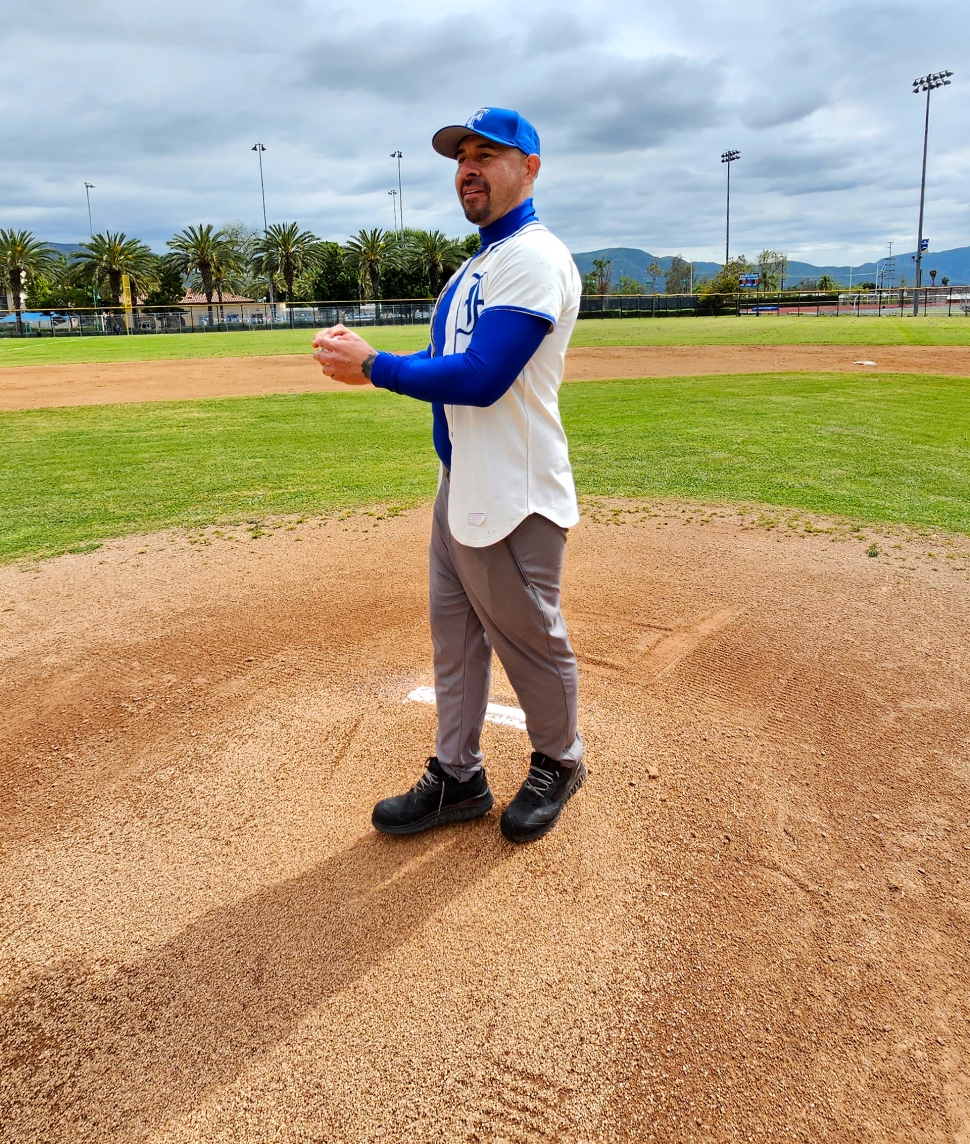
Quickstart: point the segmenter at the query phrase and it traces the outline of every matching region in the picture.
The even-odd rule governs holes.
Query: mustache
[[[461,185],[461,194],[463,195],[470,189],[481,190],[486,193],[490,193],[490,187],[486,179],[480,176],[468,176],[463,181]]]

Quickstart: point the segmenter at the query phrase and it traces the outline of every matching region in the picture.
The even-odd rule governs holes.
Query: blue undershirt
[[[434,447],[443,465],[450,471],[452,448],[444,406],[449,404],[485,407],[492,405],[507,392],[550,330],[550,320],[532,312],[510,308],[482,309],[465,352],[442,356],[448,313],[460,276],[439,300],[432,323],[431,344],[427,349],[406,357],[380,352],[372,364],[371,379],[375,386],[432,403]],[[511,235],[536,218],[532,200],[528,200],[480,231],[483,249]]]

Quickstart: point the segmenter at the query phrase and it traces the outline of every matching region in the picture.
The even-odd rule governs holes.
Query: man
[[[483,765],[480,737],[489,695],[492,649],[497,653],[522,705],[533,749],[528,777],[500,820],[504,836],[518,843],[540,838],[555,826],[567,802],[585,780],[582,739],[577,728],[577,666],[560,610],[560,588],[566,533],[579,519],[567,445],[557,406],[566,350],[578,313],[582,284],[569,251],[537,221],[530,194],[541,164],[536,129],[513,110],[481,109],[464,125],[444,127],[431,140],[436,151],[457,161],[456,187],[466,218],[480,227],[482,246],[450,279],[439,297],[432,320],[430,349],[405,357],[375,352],[361,337],[340,325],[317,334],[315,356],[329,376],[348,384],[373,384],[433,404],[433,441],[442,465],[430,545],[430,612],[438,719],[436,753],[411,791],[379,802],[373,811],[373,826],[388,834],[412,833],[486,814],[494,803]]]

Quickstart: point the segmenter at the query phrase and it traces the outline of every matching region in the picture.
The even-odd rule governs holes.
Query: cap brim
[[[432,139],[432,146],[438,153],[450,159],[456,159],[458,149],[462,141],[470,136],[476,136],[487,139],[504,147],[509,147],[514,145],[489,133],[472,129],[465,125],[454,125],[443,128],[436,132]]]

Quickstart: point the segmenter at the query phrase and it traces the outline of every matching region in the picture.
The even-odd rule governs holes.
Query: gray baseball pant
[[[561,579],[567,530],[538,514],[529,515],[506,539],[480,549],[460,544],[451,534],[448,522],[449,476],[444,475],[436,498],[430,548],[430,622],[433,644],[438,726],[435,752],[443,769],[457,779],[468,780],[483,764],[480,737],[489,699],[492,649],[496,651],[521,704],[533,750],[573,766],[583,758],[583,741],[577,730],[578,670],[560,608]]]

